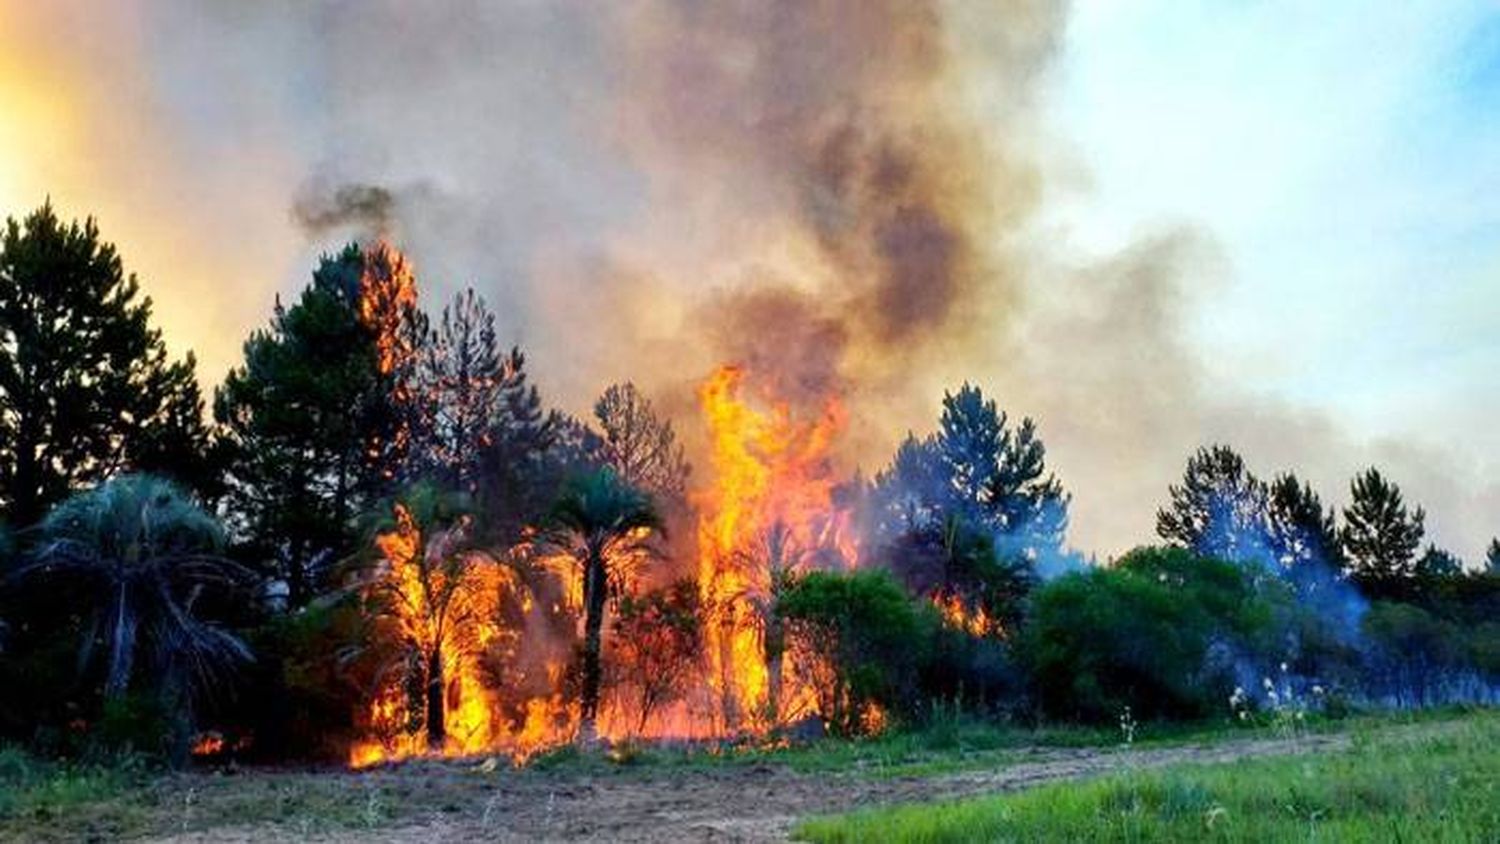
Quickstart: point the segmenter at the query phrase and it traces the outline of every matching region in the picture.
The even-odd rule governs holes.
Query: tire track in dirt
[[[420,842],[424,844],[463,841],[760,842],[785,840],[799,818],[871,806],[950,799],[1014,791],[1055,782],[1096,777],[1131,769],[1153,769],[1180,763],[1224,763],[1265,756],[1342,751],[1351,745],[1347,735],[1312,735],[1295,738],[1259,739],[1153,748],[1078,749],[1032,748],[1007,754],[997,767],[930,776],[870,777],[867,771],[806,775],[772,764],[653,771],[645,769],[602,775],[562,772],[512,771],[476,772],[473,763],[418,762],[360,774],[338,773],[355,795],[371,786],[417,788],[448,808],[418,822],[316,835],[282,824],[221,828],[155,840],[163,842],[243,842],[293,839],[332,842]]]

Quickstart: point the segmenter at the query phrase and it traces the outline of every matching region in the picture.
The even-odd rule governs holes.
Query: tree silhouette
[[[1333,571],[1342,571],[1342,551],[1334,509],[1323,507],[1321,499],[1309,484],[1300,481],[1294,474],[1286,473],[1278,476],[1268,487],[1266,502],[1266,542],[1273,560],[1285,569],[1294,570],[1308,566],[1316,566]]]
[[[1006,415],[976,387],[965,383],[957,392],[945,394],[937,433],[923,440],[908,434],[888,468],[877,474],[871,492],[876,528],[890,540],[904,534],[940,534],[943,523],[956,518],[969,530],[986,533],[999,553],[1031,561],[1060,551],[1066,527],[1069,498],[1056,478],[1045,470],[1045,448],[1031,419],[1024,419],[1018,428],[1009,427]]]
[[[499,418],[507,370],[497,344],[494,316],[471,288],[456,297],[444,308],[434,333],[421,352],[420,396],[429,421],[423,432],[425,439],[418,450],[443,484],[472,493],[478,493],[482,452],[493,440],[492,426]]]
[[[210,457],[214,451],[205,424],[191,355],[181,362],[170,362],[159,331],[150,325],[151,300],[140,296],[136,277],[126,275],[114,246],[101,241],[94,220],[63,224],[48,203],[22,220],[8,219],[0,239],[0,512],[15,528],[26,528],[40,520],[49,507],[82,485],[128,469],[151,469],[211,493],[217,481]]]
[[[1409,512],[1398,486],[1386,480],[1374,467],[1354,478],[1351,484],[1351,503],[1344,511],[1345,524],[1341,533],[1348,560],[1348,572],[1364,588],[1379,591],[1388,590],[1415,573],[1415,555],[1424,535],[1425,512],[1419,507]]]
[[[1170,503],[1157,514],[1157,533],[1168,542],[1206,556],[1238,561],[1264,553],[1263,543],[1266,495],[1265,486],[1246,470],[1242,456],[1226,445],[1214,445],[1200,449],[1188,462],[1181,484],[1169,487]]]
[[[231,588],[244,583],[246,571],[222,556],[223,536],[220,525],[171,482],[145,475],[123,475],[70,498],[50,512],[40,526],[41,537],[34,558],[11,574],[16,580],[41,579],[68,594],[72,608],[86,617],[79,664],[90,667],[98,662],[97,647],[104,648],[102,693],[106,700],[119,699],[135,684],[163,698],[168,710],[185,717],[194,695],[220,685],[223,671],[250,658],[249,650],[237,637],[197,616],[195,608],[206,592]],[[180,745],[186,738],[186,723],[179,723],[174,737]]]
[[[1463,565],[1461,560],[1451,552],[1429,543],[1428,547],[1417,559],[1414,565],[1414,574],[1419,578],[1435,579],[1454,578],[1463,574]]]
[[[287,308],[278,301],[269,327],[253,333],[244,345],[244,363],[230,372],[215,396],[215,414],[234,446],[229,497],[241,530],[263,556],[274,560],[275,575],[287,579],[292,605],[301,606],[316,593],[330,562],[354,548],[353,517],[386,496],[402,474],[410,430],[402,381],[409,375],[411,332],[416,331],[409,272],[387,252],[367,252],[352,244],[335,256],[325,256],[296,303]]]
[[[630,382],[609,386],[596,402],[593,411],[602,436],[604,458],[626,482],[650,493],[661,502],[680,502],[686,494],[686,484],[690,469],[670,421],[658,416],[650,401]]]

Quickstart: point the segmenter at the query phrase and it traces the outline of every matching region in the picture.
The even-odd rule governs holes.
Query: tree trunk
[[[428,656],[426,697],[426,730],[429,749],[439,751],[443,748],[446,736],[444,709],[444,694],[445,686],[443,673],[441,649],[436,646]]]
[[[596,723],[599,703],[602,668],[602,627],[606,597],[604,560],[595,558],[588,561],[585,570],[584,597],[585,607],[585,638],[584,642],[580,738],[583,743],[592,744],[596,737]]]
[[[736,679],[733,672],[734,662],[733,645],[734,619],[726,607],[720,619],[718,640],[721,696],[721,712],[725,729],[731,731],[737,729],[739,722],[739,708],[737,704],[737,696]]]
[[[785,648],[785,637],[782,620],[774,610],[766,620],[763,646],[767,671],[767,696],[765,708],[768,721],[772,726],[780,722],[779,704],[782,692]]]

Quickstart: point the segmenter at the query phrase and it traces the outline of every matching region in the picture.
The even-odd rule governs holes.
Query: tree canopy
[[[164,472],[207,492],[216,487],[212,444],[202,416],[202,404],[191,355],[177,362],[170,359],[159,331],[151,325],[151,300],[141,295],[138,279],[126,273],[115,247],[101,239],[95,221],[63,223],[48,203],[21,220],[8,219],[0,239],[0,512],[15,527],[28,527],[40,520],[48,508],[84,485],[128,469]]]
[[[1377,469],[1370,468],[1351,481],[1351,501],[1344,511],[1345,522],[1341,535],[1347,556],[1349,575],[1367,589],[1389,588],[1399,581],[1415,574],[1416,553],[1425,534],[1425,512],[1420,506],[1411,511],[1405,504],[1399,487],[1385,478]]]

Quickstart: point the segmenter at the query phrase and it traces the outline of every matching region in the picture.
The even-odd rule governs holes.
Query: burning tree
[[[318,594],[327,561],[345,553],[356,541],[349,529],[355,515],[391,492],[397,476],[406,474],[412,419],[410,381],[414,345],[422,324],[410,267],[392,247],[381,244],[366,250],[352,244],[336,255],[324,257],[297,301],[288,307],[278,302],[269,326],[252,334],[245,344],[245,363],[230,372],[215,397],[215,414],[235,452],[228,503],[242,532],[259,540],[258,552],[275,561],[275,575],[286,582],[292,606],[302,606]]]
[[[510,571],[470,543],[470,518],[454,497],[429,486],[417,486],[391,507],[391,516],[381,525],[374,542],[380,558],[363,592],[377,624],[377,641],[396,645],[379,677],[381,689],[367,715],[371,727],[384,735],[384,745],[357,745],[352,756],[356,764],[419,750],[408,737],[422,731],[428,750],[470,752],[487,747],[495,737],[496,721],[478,665],[479,657],[497,632],[495,623],[503,590],[515,586]]]
[[[696,677],[695,667],[701,653],[700,604],[696,584],[690,580],[680,580],[663,589],[653,591],[637,597],[628,595],[621,598],[612,644],[617,692],[632,694],[636,717],[636,732],[644,732],[652,715],[662,707],[681,697]]]
[[[609,386],[594,405],[594,416],[602,434],[604,459],[628,483],[652,494],[663,504],[680,502],[684,495],[690,469],[670,421],[659,417],[651,403],[631,382]]]
[[[813,420],[795,419],[787,403],[771,400],[769,409],[756,408],[740,394],[747,371],[727,365],[716,370],[700,388],[699,398],[710,428],[714,484],[699,495],[699,581],[708,618],[706,626],[712,675],[726,728],[736,726],[742,711],[778,711],[779,703],[769,704],[771,668],[779,663],[779,628],[773,608],[784,577],[806,555],[831,568],[855,564],[858,551],[845,533],[850,514],[835,504],[836,483],[829,454],[833,439],[843,426],[842,406],[832,396]]]
[[[582,575],[582,602],[584,610],[580,737],[586,744],[594,740],[599,707],[602,669],[602,634],[608,596],[624,594],[639,567],[658,553],[650,540],[663,529],[661,519],[650,497],[622,481],[612,469],[606,468],[574,478],[568,483],[549,514],[547,542],[576,564]]]
[[[813,550],[801,545],[785,522],[777,521],[748,549],[741,552],[744,570],[750,573],[750,582],[741,596],[752,610],[751,621],[758,626],[767,681],[763,713],[767,723],[776,724],[781,720],[787,643],[786,624],[781,604],[784,596],[794,584],[796,575],[810,567],[814,556]]]

